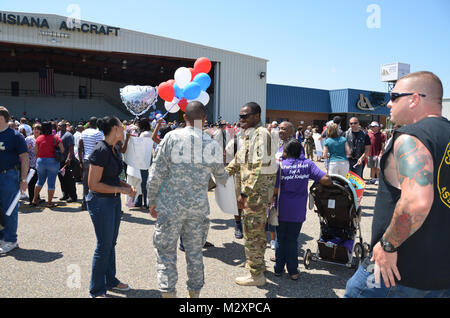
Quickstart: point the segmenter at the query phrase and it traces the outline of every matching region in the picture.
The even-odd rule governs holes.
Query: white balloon
[[[173,102],[165,102],[165,107],[167,111],[171,113],[175,113],[179,111],[180,109],[178,105],[179,99],[175,98],[171,101]]]
[[[195,101],[199,101],[200,102],[205,106],[209,103],[210,99],[209,94],[205,91],[201,91],[200,95],[195,100]]]
[[[177,69],[174,75],[174,78],[176,83],[179,88],[183,89],[191,80],[192,75],[189,69],[185,67],[181,67]]]

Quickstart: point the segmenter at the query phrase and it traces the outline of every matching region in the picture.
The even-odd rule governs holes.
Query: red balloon
[[[173,86],[173,85],[175,82],[175,80],[173,79],[169,80],[168,79],[167,83],[172,86]]]
[[[164,82],[160,84],[158,88],[158,93],[161,98],[166,101],[171,102],[175,96],[175,91],[173,87],[173,83],[172,85],[167,82]]]
[[[192,82],[194,78],[197,74],[193,68],[189,68],[190,71],[192,76],[191,77],[191,82]]]
[[[182,99],[178,102],[178,104],[179,108],[184,112],[185,112],[187,104],[188,104],[187,100],[184,98]]]
[[[202,57],[197,59],[194,65],[194,70],[196,74],[201,73],[208,73],[211,69],[211,62],[208,58],[204,57]]]

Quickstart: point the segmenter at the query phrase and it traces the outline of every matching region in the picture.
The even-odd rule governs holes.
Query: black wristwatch
[[[383,239],[385,238],[381,238],[380,242],[382,247],[385,252],[389,253],[393,253],[397,252],[397,248],[396,248],[389,242],[385,240]]]

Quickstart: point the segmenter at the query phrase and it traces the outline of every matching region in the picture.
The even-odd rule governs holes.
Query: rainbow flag
[[[358,199],[359,199],[363,196],[364,190],[366,186],[366,185],[363,179],[355,173],[351,171],[350,170],[346,176],[346,177],[354,187]]]

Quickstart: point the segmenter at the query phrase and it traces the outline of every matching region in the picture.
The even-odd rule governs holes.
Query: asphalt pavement
[[[5,255],[0,255],[0,297],[11,298],[89,298],[89,285],[93,253],[96,245],[96,239],[92,223],[87,211],[81,211],[81,202],[69,203],[56,199],[60,206],[50,209],[42,207],[33,208],[22,204],[19,209],[18,248]],[[274,263],[269,260],[276,253],[268,247],[265,252],[267,285],[260,287],[243,287],[233,283],[236,277],[246,275],[243,239],[234,238],[234,219],[233,215],[223,213],[216,204],[213,191],[208,193],[211,209],[211,224],[207,240],[215,245],[204,250],[205,284],[200,297],[217,298],[276,298],[280,297],[299,298],[336,298],[343,297],[347,280],[352,276],[354,270],[338,265],[312,261],[310,269],[305,269],[303,262],[304,252],[308,249],[316,251],[320,232],[318,215],[309,209],[299,237],[299,262],[300,278],[296,281],[290,280],[287,274],[275,278],[273,271]],[[127,298],[159,298],[160,294],[157,288],[156,273],[156,258],[153,246],[153,234],[155,221],[145,209],[125,207],[124,195],[122,198],[124,214],[122,219],[116,252],[117,277],[123,282],[130,284],[132,290],[128,292],[108,292],[108,297]],[[361,204],[362,208],[361,230],[364,241],[370,243],[371,227],[377,185],[368,185]],[[179,297],[188,297],[186,286],[187,275],[184,253],[178,250],[178,275],[177,292]],[[62,197],[58,180],[55,198]],[[46,200],[46,185],[40,195]],[[82,189],[81,185],[77,184],[78,193],[81,198]],[[365,168],[364,177],[368,178],[369,169]],[[323,163],[318,163],[319,167],[323,168]]]

